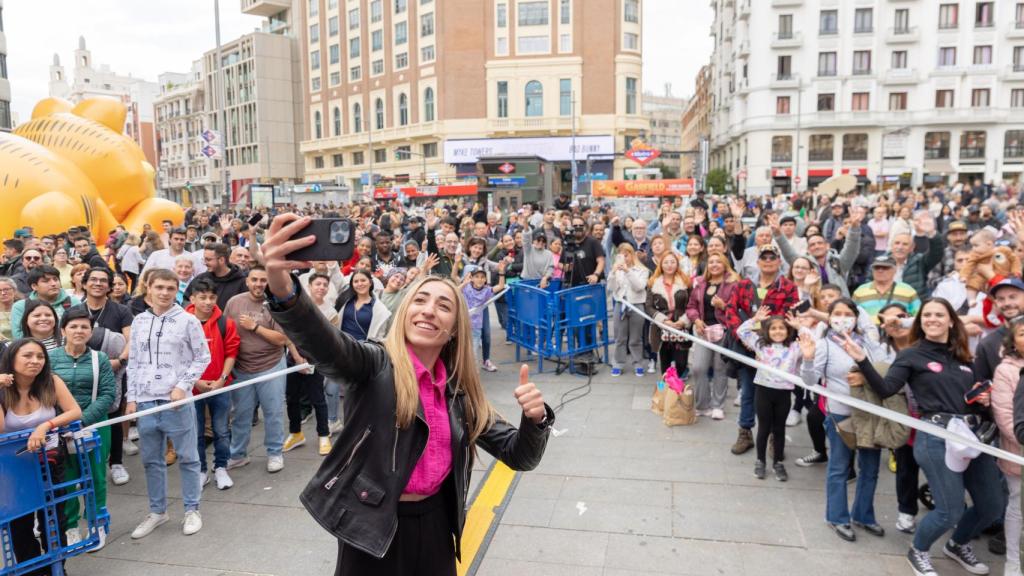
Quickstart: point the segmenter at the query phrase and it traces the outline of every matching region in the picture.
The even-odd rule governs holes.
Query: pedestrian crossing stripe
[[[520,475],[501,462],[496,460],[488,471],[467,514],[466,521],[461,541],[462,560],[457,567],[459,576],[471,576],[476,573],[490,543],[517,484]]]

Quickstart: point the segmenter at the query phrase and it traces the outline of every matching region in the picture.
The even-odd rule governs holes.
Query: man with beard
[[[568,264],[571,268],[568,272],[569,286],[577,286],[585,284],[597,284],[604,269],[606,256],[600,242],[592,237],[589,227],[582,217],[575,215],[572,219],[572,233],[576,244],[574,252],[570,253],[567,246],[560,263],[564,265]]]
[[[1001,280],[990,289],[989,295],[993,302],[995,310],[1003,320],[1002,325],[982,339],[977,348],[973,367],[975,380],[981,382],[992,379],[995,369],[1002,360],[1002,342],[1006,335],[1009,321],[1020,316],[1024,310],[1024,281],[1016,277],[1009,277]]]

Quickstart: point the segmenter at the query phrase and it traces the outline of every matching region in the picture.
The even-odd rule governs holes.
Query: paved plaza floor
[[[728,451],[736,435],[736,408],[729,402],[726,421],[701,420],[694,426],[668,428],[648,409],[655,375],[611,377],[606,366],[592,380],[590,394],[565,406],[559,413],[544,461],[536,471],[518,475],[490,540],[481,548],[473,569],[480,576],[835,575],[911,575],[905,556],[911,537],[895,531],[896,507],[893,475],[883,466],[875,501],[877,517],[888,533],[880,539],[859,531],[857,543],[842,542],[823,522],[825,467],[799,468],[791,462],[811,449],[805,425],[787,429],[788,483],[753,477],[753,452],[737,457]],[[337,545],[306,513],[296,497],[321,461],[312,442],[285,455],[286,469],[274,475],[266,473],[261,427],[253,432],[252,465],[232,472],[236,486],[223,492],[209,484],[202,497],[203,531],[188,538],[180,533],[182,514],[177,468],[170,468],[171,521],[143,540],[132,541],[128,535],[148,509],[140,457],[126,457],[131,483],[110,489],[111,536],[105,550],[69,561],[68,572],[74,576],[250,575],[304,576],[333,574]],[[493,353],[501,371],[482,374],[490,397],[500,412],[519,420],[512,392],[518,381],[512,346],[495,343]],[[554,364],[545,363],[546,373],[532,375],[551,405],[557,405],[563,393],[586,382],[584,377],[554,374]],[[942,575],[967,574],[940,555],[936,544],[936,567]],[[489,456],[477,462],[472,494],[493,462]],[[975,548],[998,575],[1003,565],[989,554],[983,540]],[[307,438],[316,437],[312,420],[305,427]]]

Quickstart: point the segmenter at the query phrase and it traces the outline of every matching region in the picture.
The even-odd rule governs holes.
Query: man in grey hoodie
[[[133,319],[127,372],[126,415],[189,397],[196,382],[202,375],[211,359],[202,323],[175,303],[178,290],[178,280],[174,273],[165,269],[153,269],[148,280],[147,291],[153,306]],[[197,429],[194,403],[188,404],[139,418],[137,425],[146,478],[150,512],[131,534],[133,539],[143,538],[167,520],[167,479],[165,453],[168,440],[173,443],[178,458],[185,515],[182,533],[189,535],[197,533],[203,526],[199,511],[202,477],[197,446]]]

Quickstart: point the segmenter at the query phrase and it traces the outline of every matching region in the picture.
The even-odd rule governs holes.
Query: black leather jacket
[[[361,343],[331,326],[293,278],[299,292],[297,300],[289,309],[271,304],[272,316],[305,357],[325,376],[345,383],[345,426],[332,450],[300,496],[301,502],[321,526],[348,545],[379,558],[385,555],[397,530],[397,511],[399,499],[426,445],[429,430],[420,405],[413,425],[405,429],[397,428],[395,420],[396,402],[392,364],[383,346],[374,342]],[[540,463],[555,413],[547,406],[548,420],[540,427],[523,416],[518,430],[500,417],[476,440],[479,446],[514,470],[531,470]],[[452,473],[443,485],[448,501],[456,505],[450,517],[455,519],[456,556],[460,557],[460,542],[475,450],[468,443],[464,404],[465,394],[451,376],[447,383],[447,398],[452,440]]]

